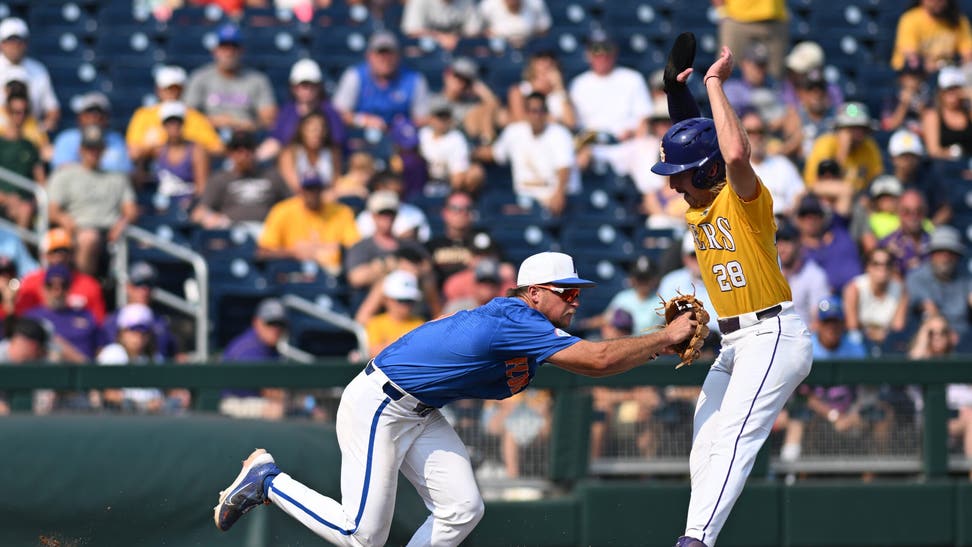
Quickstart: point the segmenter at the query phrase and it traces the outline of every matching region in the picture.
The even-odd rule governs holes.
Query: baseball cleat
[[[214,520],[217,527],[223,531],[228,530],[244,514],[257,505],[271,503],[264,493],[264,483],[267,478],[278,475],[281,471],[276,465],[272,456],[263,449],[256,449],[242,464],[242,469],[232,484],[220,493],[219,501],[214,508]]]
[[[677,541],[675,547],[707,547],[703,542],[691,537],[685,536],[681,536]]]

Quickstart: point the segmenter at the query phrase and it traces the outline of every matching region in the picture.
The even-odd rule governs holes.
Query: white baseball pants
[[[387,542],[396,498],[399,469],[415,487],[432,513],[410,540],[408,547],[431,546],[456,546],[471,532],[484,513],[484,506],[465,447],[454,430],[437,409],[422,417],[414,410],[418,401],[409,394],[394,402],[381,388],[389,380],[376,368],[369,376],[363,370],[345,389],[337,412],[336,431],[342,454],[341,475],[342,500],[338,501],[316,492],[283,472],[272,480],[268,492],[272,502],[332,544],[346,546],[381,546]]]
[[[709,547],[714,547],[719,534],[744,486],[758,452],[768,436],[775,420],[791,394],[810,372],[812,361],[812,345],[809,330],[787,301],[778,316],[765,319],[724,336],[721,351],[707,375],[696,408],[690,465],[692,492],[688,511],[685,535],[701,540]]]

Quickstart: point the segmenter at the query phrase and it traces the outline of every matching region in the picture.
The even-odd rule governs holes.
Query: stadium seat
[[[30,6],[29,16],[27,22],[30,28],[34,30],[35,37],[37,30],[45,29],[45,32],[55,29],[71,30],[81,36],[93,35],[98,29],[97,21],[93,18],[78,4],[74,2],[54,3],[43,3],[39,2]],[[31,46],[36,42],[41,40],[33,40]]]
[[[254,310],[262,299],[278,295],[276,287],[271,286],[256,269],[250,259],[235,258],[230,260],[217,260],[207,261],[210,269],[209,276],[211,331],[211,342],[217,347],[223,347],[234,337],[249,327]]]
[[[167,22],[168,32],[170,36],[177,38],[183,36],[183,31],[190,28],[211,27],[230,21],[227,16],[220,7],[214,4],[204,6],[183,6],[175,9]]]
[[[608,305],[617,293],[626,288],[625,268],[621,264],[606,260],[586,261],[578,266],[578,275],[585,279],[589,279],[597,283],[595,287],[583,289],[581,293],[580,304],[576,313],[575,321],[596,316],[604,312]],[[567,249],[567,253],[574,253],[574,251]]]
[[[121,27],[118,32],[99,33],[94,47],[95,61],[109,69],[117,64],[151,67],[164,61],[165,52],[153,39],[150,35],[135,27]]]
[[[570,221],[564,224],[560,239],[561,247],[569,251],[593,260],[606,260],[614,262],[628,262],[633,260],[635,249],[634,243],[621,229],[609,223],[602,223],[592,219],[579,219],[571,216]]]
[[[586,190],[579,194],[568,197],[566,215],[572,222],[576,221],[589,223],[610,224],[616,226],[631,226],[634,220],[627,210],[623,203],[602,189]]]
[[[329,7],[315,9],[312,19],[312,26],[316,32],[323,28],[331,29],[340,28],[357,28],[365,30],[369,34],[374,29],[375,23],[367,7],[360,5],[348,5],[343,2],[332,2]]]
[[[560,250],[560,246],[549,231],[543,228],[540,224],[511,225],[505,224],[490,227],[488,231],[493,240],[503,249],[504,258],[515,264],[520,264],[526,257],[540,252]]]
[[[238,258],[246,260],[253,260],[256,252],[256,242],[248,230],[241,227],[226,229],[196,229],[191,233],[191,248],[202,255],[210,262],[226,262]]]
[[[312,27],[308,49],[311,57],[318,60],[323,67],[337,67],[342,70],[363,61],[369,35],[361,29],[340,27],[330,27],[326,28]]]
[[[275,66],[290,68],[297,60],[306,55],[300,43],[300,38],[292,30],[285,27],[246,27],[241,30],[244,63],[260,68]]]
[[[677,244],[674,230],[666,228],[665,229],[649,228],[643,225],[635,229],[633,240],[635,248],[637,248],[639,253],[644,254],[655,260],[661,259],[668,249]]]

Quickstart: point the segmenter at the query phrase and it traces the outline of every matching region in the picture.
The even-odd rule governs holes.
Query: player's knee
[[[485,512],[485,504],[480,496],[476,496],[466,500],[456,502],[450,513],[450,519],[455,526],[471,529],[476,526],[483,516]]]

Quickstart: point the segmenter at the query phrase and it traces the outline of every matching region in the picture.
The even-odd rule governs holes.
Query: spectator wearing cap
[[[35,144],[25,137],[25,126],[29,111],[29,101],[25,93],[8,93],[3,108],[7,122],[0,126],[0,166],[39,184],[44,184],[46,180],[46,173],[39,150]],[[33,219],[36,207],[32,193],[0,180],[0,206],[7,217],[23,228],[29,228]]]
[[[324,87],[323,74],[319,65],[313,59],[301,59],[292,66],[288,80],[292,99],[282,105],[269,136],[261,145],[259,152],[261,157],[273,157],[283,147],[291,143],[298,132],[298,127],[303,117],[315,111],[323,113],[331,140],[343,149],[346,143],[347,137],[345,125],[340,114],[328,99]]]
[[[652,328],[664,325],[664,318],[658,314],[659,300],[657,294],[661,273],[660,265],[647,256],[640,256],[632,264],[628,270],[627,275],[628,287],[614,295],[603,314],[597,318],[604,324],[610,324],[617,312],[622,311],[628,314],[632,319],[631,334],[645,332]]]
[[[187,78],[185,70],[178,66],[170,65],[158,68],[154,73],[155,91],[158,102],[152,105],[139,107],[134,113],[128,125],[125,138],[129,154],[133,161],[137,162],[154,159],[168,138],[163,123],[161,109],[163,104],[182,101]],[[200,145],[209,155],[221,155],[224,151],[223,142],[206,115],[195,108],[186,105],[182,129],[184,140]]]
[[[90,126],[98,127],[102,131],[101,155],[97,166],[101,171],[120,173],[127,176],[132,172],[133,165],[129,157],[124,138],[120,133],[109,128],[110,101],[102,92],[93,91],[80,96],[72,101],[72,108],[77,117],[77,127],[66,129],[59,133],[53,143],[53,155],[50,162],[52,171],[56,171],[71,164],[83,163],[82,152],[85,129]]]
[[[659,283],[656,296],[665,302],[679,294],[695,294],[696,298],[701,301],[705,308],[710,311],[710,319],[709,326],[712,333],[718,332],[718,318],[714,312],[710,297],[701,279],[700,268],[696,252],[695,239],[691,231],[685,231],[680,247],[680,255],[682,266],[663,275]]]
[[[962,261],[965,254],[965,246],[958,230],[948,225],[939,226],[932,232],[927,245],[928,260],[908,273],[905,278],[907,290],[910,296],[911,319],[919,319],[936,315],[944,316],[952,328],[964,337],[969,330],[969,308],[972,303],[972,279]]]
[[[817,303],[831,293],[826,273],[813,259],[807,256],[803,249],[799,230],[789,220],[783,219],[778,221],[778,227],[776,239],[776,245],[782,271],[790,286],[794,308],[808,326],[814,323]]]
[[[463,131],[470,140],[487,143],[494,141],[502,107],[500,101],[490,88],[480,79],[480,67],[472,58],[459,56],[455,58],[443,71],[443,86],[441,92],[429,96],[429,114],[433,105],[440,109],[445,105],[449,107],[451,114],[450,125]]]
[[[277,163],[280,174],[295,194],[299,191],[301,180],[313,178],[321,179],[329,188],[343,171],[343,156],[341,144],[333,137],[327,116],[323,112],[315,110],[308,113],[300,119],[295,134],[279,153]]]
[[[823,81],[823,70],[825,66],[825,54],[823,48],[816,42],[807,40],[795,44],[786,56],[784,62],[786,77],[782,82],[780,92],[783,103],[788,107],[796,107],[800,101],[799,96],[799,90],[811,75],[818,74],[821,85],[820,89],[828,100],[829,105],[841,106],[845,100],[839,84]],[[818,79],[815,75],[812,79]]]
[[[565,87],[564,77],[556,56],[552,51],[541,50],[531,54],[523,71],[521,81],[511,86],[507,93],[507,101],[509,122],[513,122],[527,120],[525,98],[534,92],[545,94],[550,121],[571,128],[576,125],[576,115]]]
[[[526,100],[528,120],[509,124],[492,146],[477,149],[476,158],[511,166],[514,190],[517,195],[533,199],[554,215],[560,215],[565,209],[568,195],[580,192],[581,182],[570,131],[561,125],[549,122],[545,98],[540,93],[532,93]]]
[[[847,102],[839,111],[836,118],[833,131],[819,136],[815,141],[804,168],[804,177],[808,186],[812,188],[817,179],[817,168],[820,162],[826,159],[833,159],[838,163],[856,191],[864,190],[870,180],[883,173],[883,161],[879,146],[871,134],[873,121],[865,104],[857,102]]]
[[[203,146],[186,139],[184,129],[187,112],[186,106],[180,101],[168,101],[161,104],[158,112],[166,135],[165,143],[159,148],[152,169],[153,177],[157,182],[157,193],[175,200],[183,209],[188,210],[189,205],[194,198],[202,195],[210,174],[209,156]]]
[[[412,249],[427,259],[428,255],[423,246],[417,242],[400,238],[394,232],[394,224],[400,211],[400,200],[398,194],[389,190],[376,190],[369,196],[365,212],[371,216],[374,227],[374,232],[353,245],[347,253],[344,264],[348,282],[352,288],[364,290],[381,280],[387,274],[397,267],[396,252],[403,247]]]
[[[767,51],[767,60],[769,73],[776,78],[782,77],[784,56],[789,43],[789,16],[785,3],[775,0],[721,0],[712,2],[720,10],[719,29],[719,38],[720,46],[728,46],[731,51],[744,51],[755,42],[765,44]]]
[[[420,73],[400,65],[399,43],[395,35],[387,31],[377,31],[369,38],[365,61],[347,68],[341,77],[333,97],[333,103],[347,126],[363,128],[388,129],[396,118],[406,119],[420,126],[427,118],[428,84]]]
[[[896,274],[902,276],[906,275],[924,262],[926,248],[935,225],[927,217],[927,206],[922,193],[910,187],[904,191],[898,200],[897,205],[898,228],[880,240],[876,246],[888,249],[893,255]]]
[[[922,114],[932,103],[932,91],[924,68],[917,58],[913,58],[897,72],[897,89],[888,90],[882,105],[881,128],[887,131],[892,131],[901,128],[919,129]]]
[[[384,171],[376,174],[369,182],[369,192],[373,193],[384,190],[392,191],[399,196],[399,206],[392,229],[393,236],[402,237],[406,235],[417,227],[417,238],[420,243],[429,240],[431,230],[427,218],[421,208],[403,200],[405,193],[405,184],[399,175],[390,171]],[[362,238],[367,238],[374,234],[375,228],[374,218],[368,210],[363,210],[356,216],[356,223]]]
[[[452,126],[452,108],[447,102],[434,99],[430,102],[430,120],[428,125],[421,128],[418,134],[420,151],[428,167],[428,180],[425,185],[427,190],[433,187],[440,189],[438,193],[443,194],[451,190],[475,193],[483,182],[484,172],[478,164],[471,163],[470,158],[471,154],[466,137]]]
[[[151,309],[152,300],[151,296],[153,288],[157,285],[158,274],[155,268],[147,262],[136,262],[129,268],[125,285],[125,301],[129,304],[137,304]],[[152,317],[151,329],[153,337],[154,349],[163,359],[170,360],[176,356],[176,342],[172,332],[168,317],[160,313],[154,313]],[[106,345],[117,339],[121,320],[118,310],[106,317],[101,328],[102,344]]]
[[[494,298],[502,297],[509,286],[504,287],[500,262],[492,258],[485,258],[478,261],[473,269],[474,281],[471,296],[446,301],[442,314],[449,314],[459,311],[472,309],[485,304]]]
[[[404,270],[395,270],[387,274],[381,282],[382,305],[384,313],[362,313],[371,307],[362,306],[355,318],[356,321],[364,325],[367,334],[369,358],[374,358],[389,345],[405,334],[423,324],[425,320],[414,312],[416,305],[424,297],[418,279],[414,273]]]
[[[843,302],[847,328],[851,331],[859,331],[869,342],[882,343],[890,332],[902,332],[906,327],[909,298],[904,282],[896,274],[893,255],[886,249],[878,247],[873,249],[865,255],[865,270],[844,287]]]
[[[481,23],[475,0],[406,0],[401,23],[402,33],[413,38],[428,36],[434,39],[444,49],[451,52],[462,36],[475,36],[481,33]]]
[[[923,194],[928,206],[928,216],[935,225],[945,224],[951,221],[953,213],[949,193],[949,186],[953,182],[945,177],[938,177],[927,159],[921,136],[912,131],[902,128],[891,134],[887,150],[891,163],[891,174],[900,180],[906,188],[916,188]]]
[[[104,156],[106,144],[104,129],[97,125],[87,125],[82,128],[80,147],[80,163],[67,165],[55,171],[48,184],[49,216],[53,223],[65,229],[74,236],[77,243],[75,262],[79,270],[94,276],[102,270],[102,259],[105,255],[107,243],[117,241],[124,229],[138,217],[134,191],[127,174],[103,170],[98,166]]]
[[[432,258],[440,285],[451,275],[464,269],[470,264],[473,254],[473,242],[476,237],[490,238],[486,233],[473,229],[476,212],[475,200],[472,195],[463,191],[453,191],[445,199],[441,212],[443,224],[442,233],[431,239],[424,245]]]
[[[49,73],[41,62],[26,56],[28,45],[29,30],[27,25],[21,18],[9,17],[0,22],[0,81],[7,82],[7,73],[21,67],[26,74],[32,114],[35,118],[43,121],[43,130],[51,133],[56,127],[60,117],[60,105],[54,91]],[[0,100],[5,100],[4,96]]]
[[[277,104],[269,79],[261,72],[241,65],[242,50],[240,29],[231,23],[226,23],[217,30],[217,41],[212,53],[214,61],[197,69],[190,75],[183,100],[186,104],[203,112],[215,128],[220,131],[225,141],[234,131],[251,131],[267,130],[273,127],[277,114]]]
[[[312,174],[301,181],[298,195],[284,200],[274,205],[268,214],[258,241],[257,257],[268,259],[293,259],[315,262],[334,275],[341,273],[343,256],[361,239],[354,221],[354,213],[351,208],[332,199],[326,190],[327,186],[324,181]]]
[[[609,141],[625,141],[634,137],[639,126],[652,110],[652,104],[644,78],[638,71],[616,65],[618,50],[617,45],[612,38],[600,29],[595,29],[588,38],[586,46],[586,58],[590,68],[572,79],[569,85],[569,96],[576,110],[577,124],[580,130],[595,138],[600,137]],[[593,149],[594,156],[598,156],[600,151],[607,153],[610,149]]]
[[[84,363],[94,359],[99,342],[98,324],[91,312],[84,308],[70,305],[69,288],[72,282],[73,271],[65,264],[56,264],[46,268],[42,292],[42,304],[27,311],[24,316],[41,321],[47,320],[52,324],[59,353],[65,361],[73,363]]]
[[[861,272],[861,263],[856,243],[850,235],[844,218],[834,214],[826,208],[819,198],[811,193],[802,198],[796,210],[796,225],[800,233],[801,241],[805,253],[825,270],[832,294],[840,294],[845,284]]]
[[[874,179],[869,186],[867,204],[855,212],[850,227],[851,236],[859,242],[862,252],[866,254],[877,246],[878,241],[889,235],[900,227],[900,223],[898,202],[904,190],[903,183],[892,175],[885,174]]]
[[[16,300],[15,309],[17,316],[22,315],[43,303],[43,287],[47,269],[56,265],[65,265],[70,269],[71,273],[67,296],[68,306],[87,309],[95,318],[99,324],[104,320],[106,310],[104,297],[100,283],[90,275],[77,270],[74,266],[75,251],[72,236],[68,231],[62,228],[54,228],[47,232],[41,242],[40,251],[46,268],[34,270],[23,276]]]
[[[0,341],[0,365],[15,365],[35,363],[49,360],[48,350],[49,334],[41,322],[26,318],[15,318],[10,328],[9,335]],[[10,411],[10,396],[5,392],[0,392],[0,415],[8,415]]]
[[[730,104],[738,114],[750,109],[756,110],[765,121],[775,129],[780,128],[785,113],[785,109],[780,96],[778,82],[768,74],[769,50],[763,42],[753,42],[744,51],[739,64],[739,76],[728,79],[723,86]]]
[[[816,138],[830,132],[836,116],[836,104],[827,93],[827,84],[821,69],[814,69],[799,77],[795,84],[796,89],[794,102],[788,105],[782,124],[782,144],[781,153],[791,158],[795,163],[800,164],[811,154]]]
[[[962,68],[947,66],[940,70],[937,77],[938,91],[934,106],[923,111],[921,129],[929,158],[953,160],[972,156],[972,116],[967,105],[967,80]]]
[[[968,18],[962,12],[958,0],[931,1],[918,2],[902,14],[898,22],[891,62],[892,69],[900,70],[910,58],[917,58],[923,65],[928,73],[932,73],[944,66],[959,60],[963,63],[972,63],[972,32]]]
[[[769,149],[770,132],[765,119],[758,111],[751,109],[742,114],[740,122],[750,141],[752,166],[757,175],[773,196],[773,211],[775,215],[788,215],[792,213],[800,196],[806,191],[802,176],[791,161],[783,155],[771,153]]]
[[[288,321],[286,309],[278,298],[266,298],[259,303],[254,313],[250,327],[230,341],[225,348],[221,358],[221,362],[250,362],[257,363],[276,362],[282,359],[277,347],[282,343],[286,342]],[[236,417],[278,419],[284,415],[286,394],[283,390],[272,388],[265,388],[260,390],[240,389],[223,391],[220,403],[220,413]]]
[[[477,8],[485,37],[504,39],[514,47],[519,48],[532,38],[546,33],[552,25],[552,20],[544,0],[482,0]]]
[[[262,229],[262,224],[273,205],[291,196],[291,190],[275,168],[263,168],[258,165],[255,154],[257,144],[254,134],[244,131],[236,131],[227,145],[228,155],[232,166],[213,175],[207,184],[200,200],[191,215],[192,220],[207,229],[227,228],[234,223],[241,223],[250,227],[258,234]]]
[[[117,311],[117,335],[97,353],[96,361],[100,365],[113,366],[159,364],[165,360],[158,350],[153,329],[157,318],[147,305],[136,303],[128,303]],[[157,388],[141,388],[114,388],[101,391],[102,406],[109,409],[143,413],[160,413],[165,403],[165,394]]]

